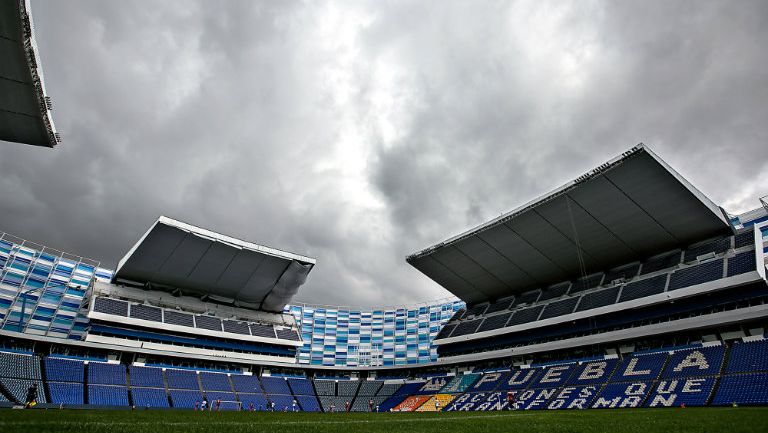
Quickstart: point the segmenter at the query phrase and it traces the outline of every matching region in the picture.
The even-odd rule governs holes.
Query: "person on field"
[[[292,405],[292,410],[293,412],[297,412],[297,401],[294,399],[293,398]]]
[[[28,390],[26,399],[25,403],[25,407],[28,408],[34,407],[37,403],[38,390],[37,383],[33,383]]]
[[[199,409],[200,402],[199,401],[195,401],[194,408],[195,411],[198,411]]]
[[[254,406],[253,402],[250,402],[249,405],[249,411],[252,412],[254,411]]]
[[[221,399],[219,398],[217,398],[216,403],[216,410],[217,412],[220,411],[221,403]]]
[[[345,403],[345,410],[346,412],[350,412],[350,403],[351,402],[347,401]]]
[[[206,411],[208,407],[208,403],[207,398],[205,398],[202,400],[201,407],[201,411]]]
[[[435,411],[439,412],[440,410],[440,401],[437,399],[435,399]]]
[[[514,403],[515,405],[515,397],[514,392],[508,390],[507,395],[508,410],[514,410],[515,408]]]
[[[374,403],[372,399],[369,399],[368,406],[369,404],[369,412],[373,412],[373,407]]]

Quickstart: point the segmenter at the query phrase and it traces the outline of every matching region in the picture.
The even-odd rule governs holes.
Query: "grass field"
[[[640,433],[705,432],[765,432],[768,427],[768,408],[677,408],[673,409],[639,409],[560,411],[418,413],[354,414],[270,413],[225,412],[205,413],[186,411],[155,411],[43,410],[0,410],[0,432],[58,432],[107,432],[111,433],[138,432],[144,433],[205,432],[237,433],[242,432],[296,433],[303,432],[328,432],[335,433],[358,432],[374,433],[381,432],[472,432],[636,432]]]

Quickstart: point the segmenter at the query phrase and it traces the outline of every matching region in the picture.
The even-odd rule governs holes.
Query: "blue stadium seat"
[[[495,390],[503,383],[504,383],[509,376],[510,372],[492,372],[490,373],[486,373],[480,376],[475,383],[470,386],[466,391],[471,392],[483,392]]]
[[[725,347],[723,345],[713,346],[681,350],[674,352],[670,357],[666,367],[662,376],[664,378],[674,378],[700,376],[710,376],[719,373],[723,360]]]
[[[686,268],[677,270],[671,274],[668,291],[675,290],[723,278],[724,260],[721,258]]]
[[[84,402],[84,386],[82,383],[66,382],[48,382],[49,392],[50,390],[51,403],[58,404],[82,405]]]
[[[497,389],[502,390],[511,390],[527,388],[537,377],[541,373],[542,369],[531,368],[529,369],[513,369],[508,376],[502,381]]]
[[[605,386],[592,403],[592,408],[616,408],[639,407],[646,398],[652,386],[652,382],[642,381],[636,382],[610,383]]]
[[[582,385],[604,383],[610,378],[619,363],[618,358],[595,361],[584,362],[578,366],[576,368],[570,379],[569,384],[574,385]]]
[[[169,391],[171,398],[173,408],[194,409],[197,401],[198,405],[203,400],[203,397],[199,390],[171,389]]]
[[[254,411],[267,411],[267,400],[263,393],[250,393],[238,392],[238,397],[242,404],[243,410],[250,410],[251,406],[252,405]]]
[[[199,375],[202,386],[205,391],[219,391],[232,392],[232,387],[229,380],[227,374],[220,373],[206,372],[201,372]]]
[[[165,369],[165,373],[169,389],[187,389],[199,391],[200,388],[198,383],[197,372],[189,370]],[[175,402],[173,407],[176,407]]]
[[[285,378],[279,377],[264,376],[260,378],[264,390],[266,394],[271,395],[291,395],[291,391]]]
[[[169,407],[168,398],[165,389],[161,388],[153,388],[133,387],[132,385],[131,392],[134,406],[140,408],[144,408],[148,407],[153,408],[164,408]]]
[[[728,259],[728,263],[727,276],[733,276],[756,270],[756,252],[752,250],[740,253]]]
[[[126,369],[124,365],[120,364],[93,362],[88,363],[88,384],[121,385],[125,386],[127,384],[126,375]]]
[[[150,367],[136,366],[129,366],[130,381],[132,387],[145,387],[164,388],[165,386],[163,379],[163,374],[162,369]]]
[[[88,401],[90,405],[99,406],[128,406],[128,389],[126,386],[110,385],[92,385],[88,384]]]
[[[293,395],[297,396],[302,395],[315,395],[315,393],[310,380],[303,378],[289,378],[288,381],[290,387]]]
[[[565,387],[559,388],[546,405],[546,409],[552,410],[559,409],[584,409],[589,408],[600,390],[600,385],[588,385],[577,387]]]
[[[530,385],[531,388],[543,387],[550,388],[558,386],[567,383],[571,375],[578,365],[572,363],[570,364],[565,364],[549,366],[542,369],[542,371],[534,381]]]
[[[763,405],[768,404],[768,373],[750,373],[746,374],[729,374],[721,377],[719,386],[711,405],[717,406],[728,405],[735,403],[742,405]]]
[[[730,373],[768,371],[768,340],[759,340],[750,342],[735,342],[732,344],[726,372]]]
[[[253,375],[245,375],[233,374],[230,378],[234,386],[234,390],[239,393],[256,393],[260,394],[263,393],[258,377]]]
[[[698,377],[694,378],[686,378],[666,380],[659,381],[654,388],[645,404],[648,407],[672,407],[679,406],[683,404],[687,406],[701,406],[705,405],[712,391],[715,381],[715,377]]]
[[[307,412],[319,412],[321,411],[319,403],[317,399],[314,395],[297,395],[296,398],[300,406],[302,411]]]
[[[84,383],[84,361],[50,357],[46,357],[44,359],[44,363],[47,381],[66,382],[73,382]],[[81,396],[80,400],[82,400],[82,391]]]
[[[615,382],[652,380],[658,378],[668,356],[667,352],[658,352],[656,353],[633,355],[625,358],[616,370],[611,379],[611,382]]]

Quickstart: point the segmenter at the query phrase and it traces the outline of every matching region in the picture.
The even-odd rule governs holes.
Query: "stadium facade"
[[[768,367],[766,258],[768,254],[768,212],[765,206],[737,216],[728,215],[645,146],[639,145],[558,189],[492,221],[407,257],[406,261],[454,294],[458,299],[410,307],[361,309],[307,305],[292,301],[318,262],[313,258],[240,240],[161,216],[113,268],[3,234],[0,243],[0,398],[6,406],[21,403],[30,384],[37,383],[41,405],[190,408],[203,399],[223,401],[228,409],[331,411],[347,407],[355,411],[562,409],[689,405],[768,404]]]

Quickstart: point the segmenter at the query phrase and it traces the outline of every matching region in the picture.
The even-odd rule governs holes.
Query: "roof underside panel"
[[[0,2],[0,66],[0,140],[49,147],[56,145],[56,135],[49,109],[46,104],[40,62],[33,39],[31,20],[28,14],[26,2],[17,0]]]
[[[408,258],[409,263],[464,300],[471,303],[493,300],[580,276],[649,257],[655,254],[728,232],[730,227],[721,211],[670,168],[647,148],[641,145],[538,201]]]
[[[121,261],[115,274],[115,280],[148,285],[158,288],[178,289],[187,294],[209,295],[232,300],[232,302],[265,308],[264,301],[275,289],[279,281],[283,282],[279,289],[280,293],[270,298],[269,311],[281,311],[285,304],[298,289],[315,263],[314,259],[251,244],[188,225],[162,216]]]

